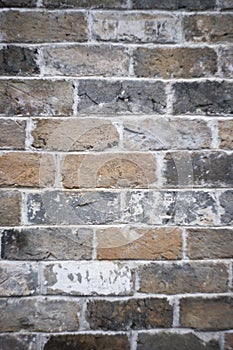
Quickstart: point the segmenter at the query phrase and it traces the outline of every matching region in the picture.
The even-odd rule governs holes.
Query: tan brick
[[[32,263],[29,264],[25,262],[24,263],[18,262],[16,263],[0,261],[0,296],[21,296],[32,295],[37,293],[38,285],[38,281],[37,266]]]
[[[220,121],[218,122],[219,134],[220,148],[224,149],[231,150],[233,149],[233,120],[223,120],[225,121]]]
[[[221,69],[221,70],[223,76],[228,78],[232,78],[233,72],[233,48],[231,47],[225,47],[220,49],[220,57],[219,61]],[[232,3],[232,8],[233,6],[233,1]]]
[[[103,229],[97,229],[96,235],[97,243],[97,259],[107,259],[111,260],[118,259],[163,260],[172,260],[181,259],[182,255],[181,248],[182,250],[182,238],[181,231],[177,228],[170,228],[139,229],[135,227],[123,228],[110,227]]]
[[[157,299],[159,298],[146,298],[144,299],[112,300],[114,301],[104,300],[95,300],[88,302],[87,306],[86,317],[91,329],[98,330],[106,330],[117,331],[135,329],[148,329],[160,327],[171,327],[172,321],[172,307],[165,298]]]
[[[87,75],[112,76],[128,76],[129,58],[127,50],[121,47],[106,45],[97,46],[95,45],[87,46],[79,45],[71,46],[62,46],[50,48],[50,47],[43,49],[44,62],[45,66],[43,71],[45,75],[62,75],[83,76]]]
[[[110,262],[101,262],[97,261],[85,262],[76,262],[68,261],[70,262],[54,263],[49,263],[43,264],[44,269],[43,274],[43,294],[48,294],[79,295],[133,295],[134,279],[134,275],[130,268],[125,264]]]
[[[212,136],[211,135],[211,131],[206,121],[195,119],[180,118],[178,119],[175,118],[169,119],[157,117],[152,119],[136,120],[127,120],[123,122],[123,136],[124,148],[134,151],[165,149],[198,149],[211,147]]]
[[[70,120],[34,119],[34,128],[32,132],[33,141],[32,146],[36,148],[48,150],[69,151],[82,151],[89,150],[100,151],[118,146],[119,140],[119,135],[116,126],[108,121],[95,118],[96,119],[86,118],[78,118]]]
[[[41,155],[33,153],[23,152],[16,152],[12,153],[6,153],[0,156],[0,166],[1,170],[0,175],[1,175],[0,184],[1,187],[40,187],[49,186],[53,185],[55,176],[55,169],[54,160],[53,156],[49,155]]]
[[[4,113],[11,116],[14,115],[66,115],[72,113],[73,97],[73,88],[70,82],[62,81],[28,80],[0,80],[0,113]]]
[[[81,41],[79,42],[87,41],[87,22],[86,15],[82,12],[68,13],[70,12],[52,12],[42,11],[38,12],[30,11],[25,12],[13,11],[2,12],[1,35],[3,42],[32,42],[39,43],[43,42],[76,41]]]
[[[146,77],[153,78],[151,77],[162,78],[180,78],[203,77],[214,76],[217,70],[217,56],[214,50],[209,48],[176,48],[172,49],[162,48],[161,49],[157,48],[149,49],[151,48],[137,48],[134,53],[134,70],[137,77]]]
[[[175,43],[179,41],[180,33],[181,31],[178,17],[169,14],[165,15],[156,15],[141,13],[130,13],[98,12],[93,15],[93,34],[96,39],[102,41],[113,41],[136,42],[144,42],[167,43]]]
[[[0,148],[3,149],[23,149],[25,148],[26,128],[26,123],[25,121],[15,120],[10,120],[0,119],[0,128],[1,132],[0,139]]]
[[[187,253],[190,259],[205,259],[228,258],[233,258],[233,230],[229,229],[200,229],[196,228],[194,229],[187,229]]]
[[[25,331],[46,332],[78,331],[79,321],[78,315],[81,309],[79,301],[43,298],[39,298],[5,298],[0,299],[0,312],[5,316],[0,318],[0,328],[2,332],[15,332],[25,330]]]
[[[0,225],[3,226],[8,226],[19,225],[21,220],[21,194],[17,191],[9,191],[1,190],[0,193]]]
[[[226,334],[225,337],[225,350],[233,350],[233,333],[228,333],[230,334]]]
[[[200,42],[218,43],[223,42],[233,42],[233,38],[232,34],[231,29],[233,25],[233,16],[229,14],[223,15],[218,15],[196,15],[186,16],[184,19],[184,28],[185,38],[187,41]]]
[[[62,169],[62,178],[64,187],[69,188],[107,187],[108,188],[136,187],[143,188],[153,187],[156,181],[156,161],[154,156],[149,154],[124,154],[108,153],[110,154],[92,155],[89,154],[85,155],[67,155],[64,159]]]
[[[195,293],[208,293],[227,292],[228,288],[228,266],[222,263],[214,264],[204,262],[202,263],[196,263],[177,264],[158,264],[154,263],[152,264],[139,266],[139,275],[140,285],[138,291],[142,293],[153,293],[157,294],[160,293],[164,294]]]
[[[201,298],[197,298],[183,299],[180,303],[180,323],[181,327],[185,327],[198,329],[207,331],[208,330],[215,330],[213,331],[228,329],[233,327],[233,302],[231,297],[221,297],[210,299]]]

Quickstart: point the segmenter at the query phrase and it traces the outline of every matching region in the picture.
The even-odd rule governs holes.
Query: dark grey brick
[[[220,200],[220,204],[221,208],[220,207],[221,219],[221,223],[224,224],[229,225],[233,224],[233,190],[228,190],[222,193],[221,194],[219,200]]]
[[[195,10],[199,11],[203,10],[214,9],[215,5],[215,0],[204,0],[206,1],[200,0],[168,0],[164,1],[156,0],[133,0],[132,4],[134,9],[151,9],[172,10]]]
[[[3,334],[1,335],[0,336],[0,342],[1,350],[26,350],[24,349],[36,350],[37,348],[37,335],[32,335],[34,334],[29,335],[19,334]]]

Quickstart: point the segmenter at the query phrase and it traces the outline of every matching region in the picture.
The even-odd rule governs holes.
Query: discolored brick
[[[122,47],[119,47],[107,45],[96,46],[96,45],[87,46],[81,45],[69,46],[47,47],[42,49],[44,60],[44,66],[43,70],[45,75],[61,75],[84,76],[90,76],[94,75],[105,76],[128,76],[129,58],[127,50]]]
[[[3,42],[24,43],[32,43],[55,42],[63,41],[65,42],[76,41],[83,42],[87,41],[88,34],[87,33],[87,22],[86,15],[82,12],[67,12],[27,11],[19,12],[21,11],[10,11],[2,12],[1,34]]]
[[[233,333],[229,333],[225,335],[225,350],[232,350],[233,348]]]
[[[127,336],[119,334],[120,335],[87,334],[77,334],[75,335],[54,335],[49,338],[45,344],[42,350],[57,350],[58,348],[64,350],[74,350],[78,349],[87,350],[93,349],[94,350],[102,349],[107,350],[119,349],[126,350],[130,350],[130,344]]]
[[[91,329],[99,330],[97,329],[106,330],[117,331],[135,329],[149,329],[159,327],[163,328],[166,327],[170,327],[172,323],[172,308],[165,298],[158,299],[154,298],[149,298],[145,299],[139,299],[117,300],[113,301],[105,300],[97,300],[89,301],[87,305],[86,318],[89,323]]]
[[[181,248],[182,250],[182,238],[181,231],[177,228],[159,228],[145,229],[134,227],[117,228],[112,227],[101,229],[97,229],[96,235],[97,245],[97,258],[100,259],[116,260],[120,259],[149,260],[172,260],[181,259],[182,255]]]
[[[219,297],[211,299],[199,298],[194,298],[182,299],[180,303],[180,321],[181,327],[185,327],[208,331],[215,330],[213,331],[228,329],[233,327],[233,303],[231,297]]]
[[[21,221],[21,196],[20,192],[16,191],[11,191],[1,190],[0,193],[0,225],[3,226],[10,226],[19,225]]]
[[[179,41],[181,34],[181,25],[179,17],[169,14],[161,14],[137,13],[97,12],[93,14],[93,25],[92,30],[94,38],[99,41],[130,42],[142,42],[165,43],[175,43]]]
[[[78,300],[74,301],[70,300],[52,299],[39,297],[37,298],[5,298],[0,299],[0,310],[1,314],[4,314],[4,318],[0,318],[0,327],[2,332],[16,332],[26,330],[24,331],[41,332],[52,332],[75,331],[79,328],[79,320],[78,316],[81,308]]]
[[[37,266],[32,263],[29,264],[25,262],[25,263],[18,262],[13,264],[13,263],[6,262],[0,261],[0,296],[21,296],[32,295],[37,294],[39,285],[38,278]]]
[[[54,160],[51,155],[42,155],[30,153],[22,152],[14,152],[10,153],[6,153],[0,156],[1,178],[0,183],[0,187],[39,187],[50,186],[54,184],[55,174],[55,169]]]
[[[26,130],[26,122],[21,120],[1,119],[0,120],[0,128],[1,132],[0,139],[0,149],[20,149],[20,150],[25,148]]]
[[[156,184],[156,160],[154,156],[149,154],[109,153],[110,154],[92,155],[88,154],[84,155],[68,155],[64,157],[61,170],[63,185],[66,188],[93,188],[97,187],[104,188],[143,188],[154,187]]]
[[[0,80],[0,113],[11,116],[16,115],[26,115],[24,116],[33,115],[47,115],[51,116],[56,115],[68,115],[72,113],[73,97],[73,88],[71,83],[63,80],[57,81],[48,81],[39,79],[37,80]]]
[[[80,113],[95,114],[113,114],[117,113],[122,114],[142,114],[146,113],[151,114],[164,114],[166,111],[166,102],[165,87],[164,83],[159,81],[155,82],[135,81],[126,80],[122,81],[118,80],[117,81],[97,80],[81,80],[79,86],[78,97],[79,95],[78,112]]]
[[[0,0],[0,5],[1,9],[3,7],[36,7],[37,0]]]
[[[151,334],[143,333],[139,334],[138,341],[137,350],[150,350],[154,349],[163,350],[167,350],[168,348],[171,350],[179,349],[180,350],[188,350],[186,349],[193,350],[219,350],[219,344],[216,339],[204,340],[192,333],[183,333],[185,334],[172,333],[158,332],[160,333]]]
[[[48,7],[49,8],[83,8],[110,9],[123,9],[127,8],[128,2],[127,4],[127,0],[121,0],[123,1],[117,0],[104,0],[100,1],[90,0],[43,0],[44,6]]]
[[[51,228],[34,228],[17,230],[19,229],[10,229],[2,231],[2,240],[1,255],[2,259],[13,260],[79,260],[81,259],[90,260],[92,256],[92,229],[86,228],[71,229],[67,228]]]
[[[203,82],[178,82],[173,85],[174,93],[173,114],[183,114],[206,115],[233,115],[233,85],[229,82],[224,81],[220,82],[212,81],[207,81]]]
[[[220,215],[221,222],[222,224],[231,225],[233,222],[233,190],[227,190],[227,191],[220,193],[219,201],[220,203],[220,211],[221,217]]]
[[[221,72],[224,77],[231,78],[233,74],[233,48],[231,47],[222,47],[220,50],[220,58],[219,63],[220,61]],[[233,1],[232,3],[232,9],[233,7]]]
[[[154,117],[152,118],[134,120],[127,120],[123,122],[123,140],[124,148],[131,151],[144,151],[142,150],[150,151],[162,149],[193,149],[210,148],[212,139],[211,135],[211,131],[206,121],[196,119],[180,118],[173,118],[169,119],[164,117]]]
[[[134,69],[136,77],[146,77],[150,78],[154,77],[167,79],[172,78],[181,78],[204,77],[209,77],[215,75],[217,68],[217,56],[214,50],[209,48],[174,48],[170,49],[166,48],[145,48],[139,47],[134,52]]]
[[[37,335],[32,335],[34,334],[29,335],[21,334],[0,334],[0,344],[4,344],[4,348],[1,350],[13,350],[11,349],[18,350],[23,350],[28,349],[33,350],[37,350]]]
[[[37,62],[37,58],[38,54],[37,49],[31,49],[22,47],[12,46],[7,46],[0,49],[0,75],[13,75],[27,76],[38,75],[40,71]]]
[[[170,10],[181,10],[192,11],[194,10],[199,11],[203,10],[214,9],[215,5],[215,0],[204,0],[206,1],[198,0],[168,0],[164,1],[156,0],[133,0],[132,5],[133,9],[149,9]]]
[[[222,120],[218,121],[219,139],[220,143],[219,147],[222,149],[233,150],[233,120],[227,120],[221,121]]]
[[[205,263],[196,263],[177,264],[158,264],[154,263],[152,264],[139,266],[138,270],[140,283],[138,291],[142,293],[168,294],[199,293],[213,293],[228,292],[228,266],[222,263],[217,264]]]

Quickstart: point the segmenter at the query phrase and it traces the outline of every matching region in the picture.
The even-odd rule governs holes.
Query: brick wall
[[[76,349],[115,350],[233,350],[233,309],[232,276],[233,246],[233,87],[233,0],[101,0],[0,0],[1,39],[0,56],[0,169],[0,193],[1,256],[0,265],[0,350],[72,350]]]

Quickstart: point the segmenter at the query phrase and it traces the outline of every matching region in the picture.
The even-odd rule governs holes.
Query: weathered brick
[[[233,258],[233,230],[229,229],[200,229],[197,228],[193,229],[187,229],[187,254],[190,259],[208,259],[229,258]]]
[[[217,68],[217,56],[214,50],[209,48],[144,48],[140,47],[135,50],[133,55],[134,61],[134,70],[137,77],[147,77],[152,78],[152,77],[168,79],[171,78],[180,78],[203,77],[207,77],[215,75]]]
[[[92,29],[94,38],[99,41],[134,42],[143,42],[166,43],[174,43],[178,42],[181,34],[181,26],[179,17],[168,14],[162,14],[156,15],[145,13],[131,13],[97,12],[93,14],[93,27]]]
[[[220,6],[222,10],[229,10],[233,9],[233,1],[231,0],[220,0]]]
[[[145,229],[134,227],[119,228],[115,227],[110,227],[102,229],[97,229],[96,235],[97,245],[97,259],[106,259],[113,260],[118,259],[163,260],[172,260],[181,259],[182,255],[181,248],[182,250],[182,238],[181,231],[177,228],[159,228]]]
[[[225,121],[220,121],[218,122],[219,136],[220,145],[219,146],[220,148],[229,150],[233,150],[233,137],[232,133],[233,127],[233,120],[223,120]]]
[[[1,33],[1,37],[3,42],[35,43],[64,41],[68,42],[73,41],[77,41],[82,42],[87,41],[87,22],[86,15],[82,12],[52,12],[42,11],[38,12],[30,11],[25,12],[13,11],[2,12]]]
[[[225,337],[225,350],[232,350],[233,348],[233,333],[228,333],[230,334],[226,334]]]
[[[147,188],[156,186],[156,160],[154,155],[137,153],[132,154],[128,153],[108,153],[110,154],[90,155],[92,154],[80,155],[68,155],[64,157],[61,171],[62,175],[63,186],[66,188],[93,188],[97,187],[114,188]]]
[[[1,132],[0,139],[0,148],[3,149],[23,149],[25,148],[26,128],[26,123],[25,121],[5,119],[0,119],[0,128]]]
[[[79,90],[78,94],[79,98],[78,111],[79,113],[98,114],[104,114],[108,113],[113,114],[117,113],[128,114],[138,114],[142,113],[155,114],[164,114],[166,111],[166,101],[165,86],[163,82],[128,81],[128,80],[121,81],[93,80],[81,80],[79,84]]]
[[[203,82],[187,82],[175,83],[173,87],[175,100],[173,106],[173,110],[174,114],[188,114],[211,115],[233,115],[233,84],[225,81],[221,82],[209,81]]]
[[[147,265],[141,265],[138,269],[140,284],[138,291],[142,293],[153,293],[157,294],[160,293],[164,294],[195,293],[208,293],[227,292],[228,288],[228,266],[222,263],[217,264],[202,262],[204,263],[196,263],[177,264],[157,264],[155,263]]]
[[[156,0],[133,0],[132,5],[134,9],[151,9],[172,10],[190,10],[190,11],[194,10],[201,11],[201,10],[214,9],[215,5],[215,0],[204,0],[206,1],[198,0],[168,0],[164,1]]]
[[[134,299],[110,301],[108,300],[94,300],[88,302],[87,307],[86,317],[91,329],[112,330],[110,331],[137,329],[149,329],[159,327],[170,327],[172,323],[172,308],[166,299],[149,298],[145,299]]]
[[[233,190],[228,190],[226,191],[221,193],[219,199],[220,204],[221,222],[222,224],[226,224],[226,225],[230,224],[230,226],[233,222]]]
[[[38,285],[38,279],[37,266],[32,263],[20,263],[22,262],[12,263],[0,261],[0,296],[21,296],[32,295],[37,293]]]
[[[203,191],[186,191],[182,192],[168,191],[155,191],[151,192],[134,191],[130,192],[127,192],[124,199],[123,215],[123,221],[126,223],[133,223],[138,222],[142,223],[159,225],[163,224],[192,225],[212,225],[217,223],[217,207],[215,193]]]
[[[3,7],[36,7],[37,0],[0,0],[0,5],[1,9]]]
[[[154,117],[150,119],[127,120],[123,122],[123,140],[124,148],[134,151],[136,150],[140,151],[147,150],[170,149],[194,149],[207,148],[211,147],[211,131],[206,121],[195,119],[180,118],[178,119],[174,118],[170,119],[157,117],[157,118]]]
[[[194,152],[190,155],[190,159],[192,166],[192,172],[190,172],[190,187],[232,187],[233,183],[233,168],[232,170],[233,155],[222,152],[208,152],[202,153],[198,152]],[[175,186],[182,187],[187,186],[186,182],[182,183],[181,173],[184,172],[187,165],[186,161],[182,161],[184,154],[180,152],[174,152],[165,154],[163,169],[164,182],[165,186],[177,187]]]
[[[219,60],[221,68],[222,75],[225,77],[227,77],[231,78],[233,74],[233,63],[232,65],[233,59],[233,48],[231,47],[225,47],[220,49],[220,60]],[[232,4],[232,9],[233,7],[233,2]]]
[[[32,146],[36,148],[48,150],[69,151],[83,151],[87,150],[102,151],[106,149],[110,149],[119,145],[119,134],[115,125],[111,122],[106,120],[86,118],[77,118],[66,120],[40,119],[33,119],[34,128],[31,134],[33,138]]]
[[[30,223],[39,224],[56,224],[63,225],[67,224],[69,225],[90,224],[103,224],[119,222],[120,202],[119,194],[114,192],[105,192],[101,191],[97,192],[67,192],[53,191],[51,192],[47,191],[39,194],[28,194],[27,207],[28,205],[28,219]]]
[[[13,75],[30,76],[39,74],[39,68],[36,60],[37,58],[37,49],[32,49],[14,46],[10,46],[1,48],[0,53],[0,75]]]
[[[19,225],[21,220],[21,194],[17,191],[9,191],[1,190],[0,193],[0,225],[3,226],[10,226]]]
[[[130,350],[130,344],[127,335],[114,335],[92,334],[78,334],[74,335],[54,335],[49,338],[43,348],[43,350],[55,350],[59,349],[66,350],[78,350],[76,349],[88,350],[92,349],[95,350],[99,349],[112,350],[119,349],[126,350]]]
[[[49,186],[53,185],[55,176],[55,168],[53,156],[47,154],[43,155],[31,153],[21,152],[14,152],[10,153],[6,153],[0,156],[0,164],[1,172],[0,187],[40,187]]]
[[[2,332],[13,332],[25,330],[25,331],[46,332],[78,331],[79,323],[78,313],[79,315],[81,308],[79,301],[43,298],[8,298],[0,299],[0,312],[5,316],[0,318],[0,327]]]
[[[230,29],[233,25],[233,16],[229,14],[223,15],[219,15],[213,14],[215,15],[193,15],[184,17],[184,32],[186,41],[201,42],[217,43],[224,42],[232,42],[233,38],[232,33]]]
[[[44,281],[43,294],[54,294],[77,295],[133,295],[133,280],[134,276],[129,267],[125,264],[109,262],[94,262],[76,262],[48,263],[44,265],[43,280]]]
[[[48,47],[43,49],[44,65],[43,71],[45,75],[64,75],[81,76],[85,75],[114,76],[128,76],[129,56],[126,48],[107,45],[96,46],[96,45],[87,46],[79,45],[71,46]]]
[[[122,9],[127,8],[127,0],[121,0],[123,1],[117,0],[103,0],[99,1],[93,0],[43,0],[44,7],[45,6],[49,8],[94,8],[99,9],[97,8],[110,9]]]
[[[215,330],[213,331],[228,329],[233,327],[233,303],[231,297],[221,297],[210,299],[201,298],[193,298],[185,299],[181,300],[180,305],[180,321],[181,327],[185,327],[198,329],[203,330]]]
[[[66,115],[72,113],[73,97],[73,88],[71,82],[60,81],[30,80],[2,80],[0,83],[0,113],[10,115],[10,116],[15,115]]]
[[[37,350],[37,335],[33,335],[15,334],[0,334],[0,343],[2,347],[1,349],[4,350],[13,350],[11,349],[18,350],[26,350],[24,349],[33,350]]]
[[[4,230],[2,233],[2,240],[1,255],[2,259],[15,260],[68,260],[66,259],[77,260],[82,259],[89,260],[92,256],[92,230],[88,228],[71,229],[67,228],[55,228],[49,227],[51,228],[21,229],[23,230],[14,229]]]
[[[219,350],[219,342],[215,339],[207,340],[203,340],[196,335],[192,333],[179,334],[175,333],[170,333],[160,332],[155,334],[141,333],[138,337],[138,341],[137,350],[150,350],[154,349],[163,350],[171,349],[188,350],[186,349],[193,350]]]

